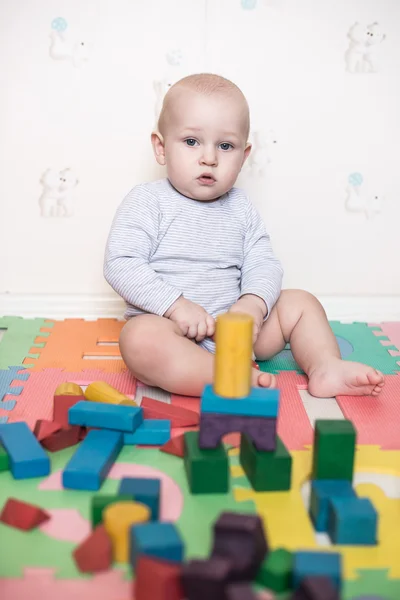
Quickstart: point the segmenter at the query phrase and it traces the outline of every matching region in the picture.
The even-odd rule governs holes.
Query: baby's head
[[[241,90],[232,82],[220,76],[212,74],[197,74],[183,78],[173,85],[166,94],[159,119],[157,130],[152,133],[152,143],[157,162],[161,165],[166,165],[168,177],[173,186],[182,194],[190,198],[202,201],[214,200],[228,191],[234,184],[251,149],[248,139],[249,131],[249,110],[247,102]]]

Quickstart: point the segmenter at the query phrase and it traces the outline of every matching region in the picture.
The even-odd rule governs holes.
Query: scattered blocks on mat
[[[75,445],[79,443],[80,439],[81,432],[81,428],[78,426],[72,426],[66,429],[62,429],[42,439],[41,444],[45,449],[51,452],[56,452]]]
[[[1,443],[0,444],[0,472],[10,470],[9,458],[7,453]]]
[[[227,454],[224,446],[220,443],[215,449],[201,449],[198,442],[199,438],[199,432],[194,431],[184,433],[185,453],[184,464],[188,482],[189,488],[192,494],[210,494],[227,493],[229,488],[229,466]]]
[[[182,458],[184,457],[184,434],[179,435],[172,438],[164,445],[160,449],[160,451],[169,454]]]
[[[372,503],[369,498],[347,497],[335,497],[330,499],[329,503],[328,532],[333,544],[340,545],[375,545],[377,542],[377,535],[378,515]]]
[[[14,498],[9,498],[4,506],[0,516],[0,521],[9,526],[25,531],[31,530],[37,527],[44,522],[50,519],[50,514],[41,508]]]
[[[329,578],[332,582],[337,590],[341,591],[342,577],[342,558],[339,553],[311,551],[294,552],[293,573],[293,588],[296,590],[305,577],[323,576]]]
[[[244,582],[239,582],[237,583],[229,584],[226,589],[225,594],[226,600],[258,600],[258,596],[253,589],[251,584]]]
[[[184,546],[180,535],[176,527],[173,523],[165,522],[151,522],[132,526],[130,532],[130,562],[134,568],[140,555],[146,555],[170,561],[175,561],[179,562],[183,561],[184,555]]]
[[[62,425],[56,422],[47,420],[40,419],[36,421],[35,426],[33,431],[36,438],[41,441],[56,432],[62,429]]]
[[[311,481],[310,511],[310,516],[313,522],[315,530],[318,532],[326,532],[328,528],[328,511],[330,499],[336,497],[356,497],[356,494],[350,481],[346,480],[319,480],[315,481]]]
[[[133,433],[124,433],[124,444],[129,445],[133,444],[142,445],[162,445],[169,441],[171,436],[171,423],[169,420],[161,419],[149,419],[142,422]]]
[[[182,565],[179,563],[166,561],[147,556],[140,556],[135,568],[134,596],[135,600],[183,600],[184,594],[181,579],[181,575]]]
[[[293,557],[292,553],[282,547],[269,552],[261,565],[256,578],[257,583],[268,589],[278,593],[282,593],[289,589],[292,583]]]
[[[107,506],[121,502],[129,502],[133,499],[129,496],[118,494],[116,495],[96,495],[92,496],[91,501],[91,519],[93,528],[102,523],[103,523],[103,511]]]
[[[25,422],[15,422],[15,423],[0,424],[0,441],[4,447],[9,457],[10,467],[14,479],[21,479],[44,476],[50,474],[50,462],[49,458],[34,435]]]
[[[89,432],[68,463],[62,474],[62,481],[64,488],[97,491],[106,477],[118,455],[123,445],[123,434],[117,431],[97,430],[94,429]]]
[[[201,405],[200,412],[227,415],[263,417],[277,417],[278,413],[280,393],[279,389],[274,389],[258,387],[251,388],[248,396],[234,399],[217,395],[214,390],[212,384],[205,384],[201,398]]]
[[[329,577],[321,576],[309,576],[304,578],[290,600],[340,600],[340,598],[338,590]]]
[[[60,424],[63,427],[69,427],[69,409],[71,408],[79,402],[84,401],[84,395],[64,394],[66,395],[54,395],[53,408],[53,421]]]
[[[199,559],[191,560],[183,565],[182,570],[182,582],[186,600],[219,600],[224,598],[225,589],[230,579],[232,571],[232,564],[228,559],[217,557],[213,557],[208,559],[200,560]]]
[[[256,576],[267,552],[268,548],[262,520],[259,515],[253,515],[227,512],[221,514],[215,523],[213,528],[214,532],[214,539],[211,556],[227,558],[233,564],[232,580],[245,581],[252,581]]]
[[[140,405],[143,410],[145,420],[150,419],[164,419],[171,421],[171,427],[184,427],[195,426],[199,424],[199,414],[195,411],[184,408],[144,396],[141,401]]]
[[[215,448],[220,442],[223,436],[229,433],[236,432],[249,435],[258,450],[271,451],[275,450],[276,446],[276,431],[277,421],[276,417],[267,418],[263,417],[242,416],[210,413],[201,413],[200,420],[200,430],[199,443],[200,447],[206,449]],[[231,402],[236,402],[236,400],[231,400]]]
[[[352,481],[354,468],[356,437],[356,432],[352,423],[348,420],[317,420],[315,424],[312,471],[312,480],[325,479],[339,479]]]
[[[129,562],[129,551],[130,531],[132,526],[141,523],[147,522],[150,517],[150,509],[143,504],[132,501],[126,501],[112,504],[106,507],[103,512],[103,520],[105,528],[112,541],[114,559],[118,562],[125,563]]]
[[[270,452],[257,450],[250,438],[247,434],[241,434],[240,457],[240,462],[254,490],[258,492],[263,491],[278,491],[289,490],[291,486],[292,457],[279,437],[277,435],[276,444],[276,449]]]
[[[150,520],[155,521],[159,519],[161,484],[161,480],[154,478],[134,478],[128,477],[121,480],[118,493],[121,495],[126,495],[131,497],[135,501],[148,506],[151,512]]]
[[[143,412],[140,407],[130,406],[114,405],[106,403],[98,402],[81,401],[70,408],[68,412],[70,425],[77,425],[89,427],[107,429],[130,433],[135,431],[143,422]]]
[[[90,573],[107,570],[112,566],[112,546],[111,541],[102,524],[95,528],[83,542],[74,550],[73,555],[76,564],[79,570],[84,573]]]
[[[70,395],[79,397],[84,395],[83,389],[77,384],[73,382],[64,382],[59,384],[56,389],[54,395],[59,396]]]
[[[126,403],[126,405],[137,406],[135,402],[104,381],[97,381],[91,383],[86,389],[84,393],[86,400],[94,402],[98,402],[118,405],[122,403]]]

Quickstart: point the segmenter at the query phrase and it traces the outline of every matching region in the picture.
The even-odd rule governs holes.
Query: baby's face
[[[202,201],[214,200],[228,191],[234,184],[251,147],[247,147],[246,130],[246,106],[238,97],[221,94],[204,95],[188,90],[182,90],[172,103],[164,134],[165,156],[168,176],[173,186],[181,193],[187,197]]]

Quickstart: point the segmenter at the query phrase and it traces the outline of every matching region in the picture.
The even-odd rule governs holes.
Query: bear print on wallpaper
[[[347,35],[349,39],[349,46],[345,55],[346,68],[349,73],[374,73],[378,71],[378,64],[377,55],[380,44],[386,39],[386,35],[382,30],[379,23],[375,22],[367,26],[362,25],[356,21],[351,27]]]
[[[348,212],[362,213],[369,219],[383,212],[383,203],[384,197],[380,195],[365,190],[363,185],[364,179],[360,173],[354,172],[349,175],[348,180],[348,184],[346,190],[345,207]]]
[[[68,168],[59,171],[55,169],[49,168],[43,174],[40,181],[43,187],[42,193],[39,199],[39,204],[42,217],[69,217],[73,216],[72,191],[79,182],[72,169]]]
[[[274,156],[276,149],[277,141],[275,133],[271,130],[266,133],[259,130],[250,130],[249,140],[252,145],[252,150],[243,168],[255,176],[259,176],[264,174],[268,165],[270,164]]]
[[[88,50],[87,45],[83,40],[77,41],[72,40],[67,32],[67,21],[62,17],[57,17],[51,22],[50,45],[49,54],[52,59],[71,62],[73,66],[79,68],[88,60]]]

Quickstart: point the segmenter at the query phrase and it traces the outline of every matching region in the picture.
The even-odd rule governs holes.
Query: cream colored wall
[[[239,84],[249,99],[255,135],[267,143],[255,155],[256,164],[242,173],[238,183],[247,189],[264,218],[285,269],[285,287],[303,287],[319,295],[400,295],[398,251],[400,212],[400,74],[399,0],[139,0],[3,0],[0,4],[0,184],[1,254],[0,293],[111,295],[102,275],[103,250],[112,218],[123,196],[137,183],[163,176],[152,156],[149,138],[155,115],[154,81],[172,81],[191,72],[208,71],[220,73]],[[377,21],[386,38],[374,48],[373,57],[380,59],[377,73],[348,73],[344,57],[350,41],[346,34],[357,20],[366,26]],[[40,179],[50,167],[57,172],[69,168],[80,182],[66,194],[65,203],[72,205],[72,217],[41,217],[39,202],[43,189]],[[52,48],[50,34],[58,37],[56,17],[66,19],[65,41]],[[371,213],[347,211],[345,204],[347,191]],[[65,43],[71,46],[66,58],[61,58]],[[74,50],[74,44],[82,41],[86,44]],[[375,206],[366,202],[377,195]]]

